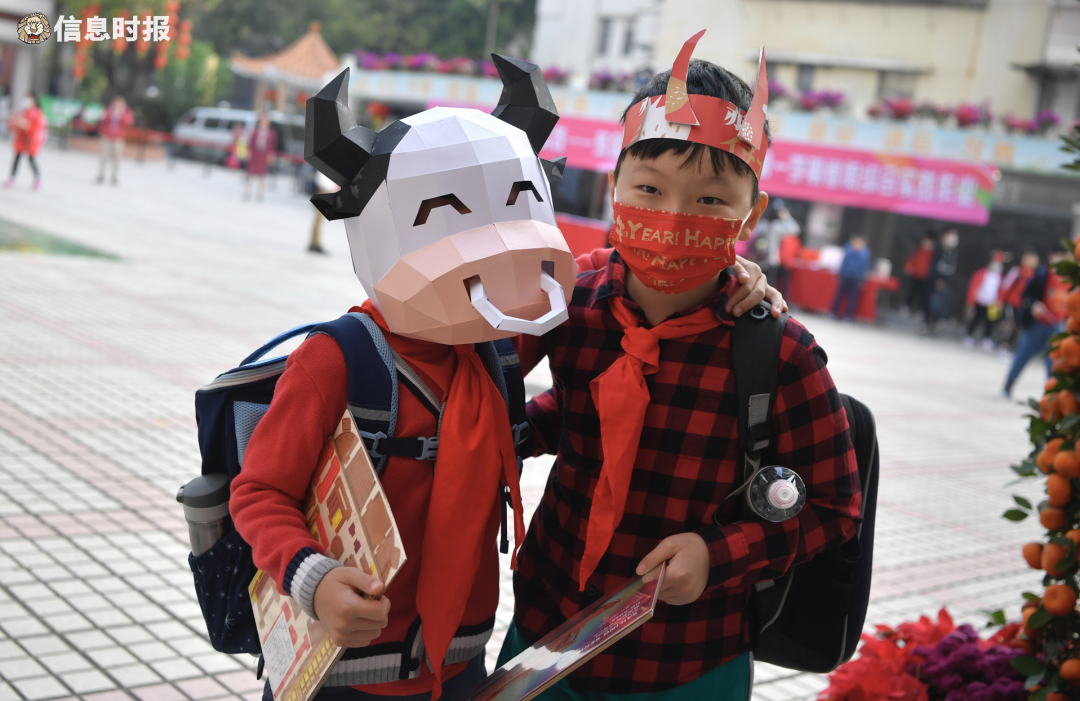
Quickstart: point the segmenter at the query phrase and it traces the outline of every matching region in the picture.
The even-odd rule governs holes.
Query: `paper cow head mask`
[[[307,102],[305,159],[342,188],[339,192],[312,196],[312,202],[328,219],[344,219],[355,273],[394,333],[449,344],[474,343],[526,333],[540,335],[567,319],[564,289],[571,288],[577,272],[572,256],[555,222],[548,179],[562,174],[562,163],[541,162],[537,154],[558,119],[554,103],[536,65],[493,55],[504,85],[499,104],[491,115],[474,109],[433,108],[394,123],[378,133],[357,124],[347,105],[348,69]]]

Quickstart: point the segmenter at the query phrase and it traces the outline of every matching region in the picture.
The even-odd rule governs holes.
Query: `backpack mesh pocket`
[[[233,529],[209,550],[199,556],[189,555],[189,564],[193,573],[196,593],[205,619],[211,644],[218,651],[231,654],[261,652],[248,589],[256,571],[249,546]]]

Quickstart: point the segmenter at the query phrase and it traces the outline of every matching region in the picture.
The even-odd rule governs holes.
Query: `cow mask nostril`
[[[541,262],[541,270],[540,281],[542,290],[547,293],[551,308],[549,312],[534,320],[530,320],[507,316],[490,302],[479,275],[473,276],[464,281],[472,306],[496,330],[540,336],[555,328],[568,318],[565,296],[562,286],[554,279],[554,261],[545,260]]]

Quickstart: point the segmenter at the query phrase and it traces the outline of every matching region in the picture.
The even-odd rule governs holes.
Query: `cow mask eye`
[[[518,181],[514,183],[505,206],[511,206],[515,204],[521,191],[531,191],[535,197],[537,202],[543,202],[542,198],[532,181],[527,180],[525,181]]]
[[[429,215],[433,209],[444,206],[451,206],[461,215],[472,213],[460,200],[455,194],[451,193],[442,196],[426,199],[421,202],[418,212],[413,225],[418,226],[426,223]]]

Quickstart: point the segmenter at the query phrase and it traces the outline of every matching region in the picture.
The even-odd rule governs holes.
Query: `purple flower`
[[[784,97],[788,94],[788,90],[778,81],[774,79],[769,79],[768,84],[769,97],[778,99]]]
[[[1018,679],[998,678],[991,686],[994,701],[1024,701],[1027,696],[1022,681]]]
[[[1040,129],[1046,129],[1060,125],[1061,119],[1059,115],[1050,109],[1044,109],[1039,111],[1034,120]]]

